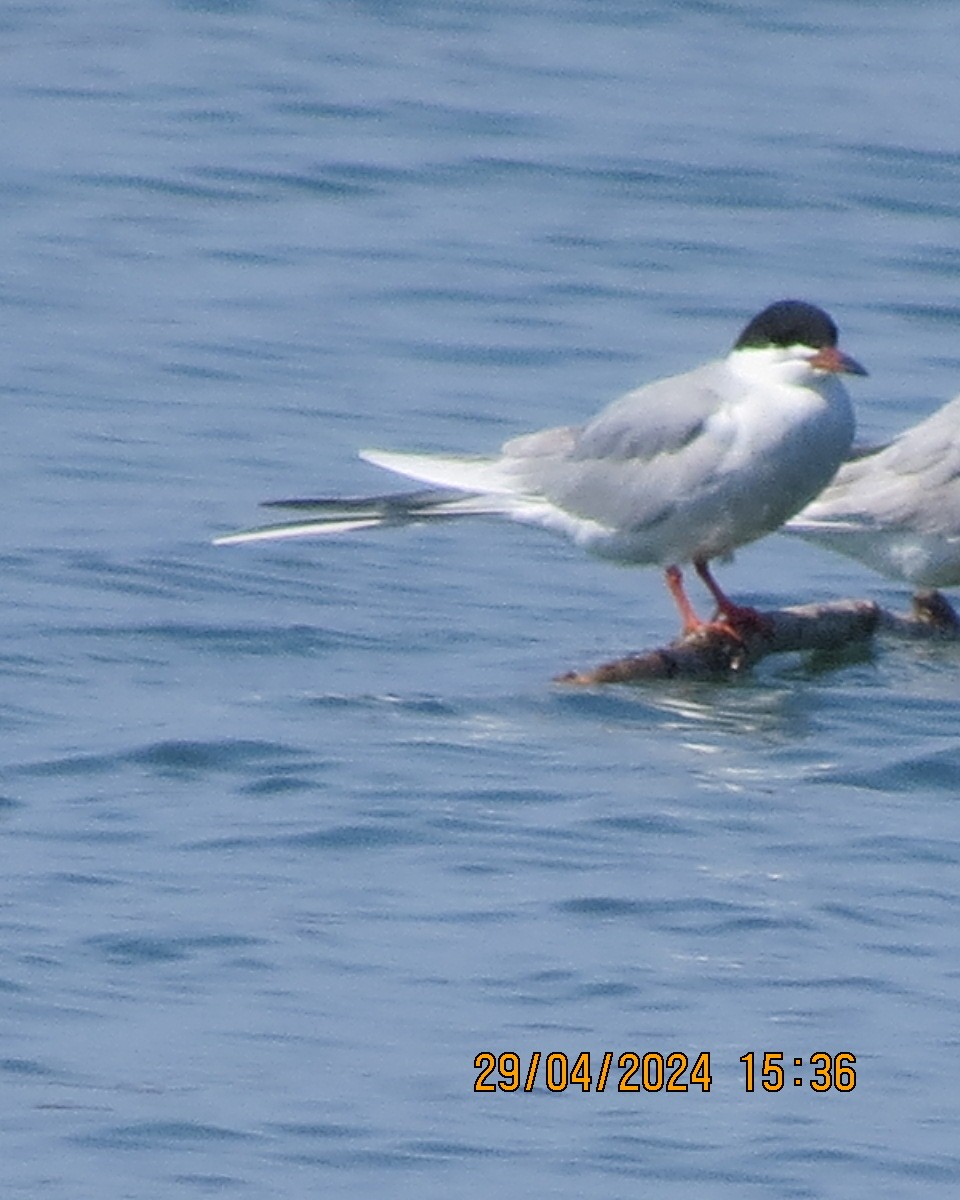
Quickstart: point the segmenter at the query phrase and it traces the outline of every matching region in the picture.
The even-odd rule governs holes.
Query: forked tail
[[[392,527],[423,522],[446,520],[467,516],[502,514],[504,510],[502,498],[481,495],[450,489],[429,489],[411,492],[368,497],[297,499],[271,501],[262,506],[301,512],[300,519],[266,525],[217,537],[213,544],[224,545],[342,533],[381,527]]]

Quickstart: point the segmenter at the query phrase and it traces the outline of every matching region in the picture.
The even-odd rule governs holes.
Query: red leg
[[[684,589],[682,572],[675,564],[665,569],[665,577],[668,588],[679,610],[683,624],[682,634],[687,635],[703,627],[704,623],[696,614]]]
[[[716,603],[721,622],[725,626],[735,635],[739,637],[739,631],[748,632],[764,632],[769,622],[755,608],[736,604],[727,597],[711,573],[706,560],[694,560],[694,566],[697,573],[711,593]]]

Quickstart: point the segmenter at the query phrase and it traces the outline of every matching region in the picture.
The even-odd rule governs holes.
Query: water
[[[958,650],[891,643],[834,662],[777,661],[736,685],[564,691],[551,676],[669,639],[676,620],[656,572],[615,570],[529,530],[479,524],[304,544],[212,549],[212,535],[254,520],[261,497],[383,487],[383,476],[353,458],[357,446],[485,450],[524,430],[583,418],[625,388],[721,352],[748,316],[770,300],[795,294],[828,306],[872,378],[852,383],[865,437],[890,435],[952,396],[960,383],[957,319],[957,10],[948,3],[649,3],[519,0],[485,3],[129,2],[23,3],[0,14],[5,445],[2,833],[6,851],[0,894],[0,1178],[5,1196],[56,1197],[581,1194],[775,1198],[955,1196],[958,1184]],[[595,1077],[605,1051],[711,1053],[711,1091],[619,1092],[473,1092],[479,1052],[590,1054]],[[733,594],[762,604],[866,594],[897,605],[903,590],[815,549],[769,538],[720,572]],[[816,1051],[857,1055],[857,1087],[846,1094],[794,1086]],[[783,1052],[786,1088],[746,1093],[741,1055]]]

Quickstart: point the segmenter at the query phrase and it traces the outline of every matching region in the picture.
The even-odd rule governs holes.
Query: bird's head
[[[761,359],[771,365],[783,364],[787,375],[797,375],[796,382],[809,372],[820,374],[850,374],[864,376],[868,373],[858,362],[838,349],[838,329],[831,317],[817,306],[797,299],[774,302],[750,320],[741,333],[732,351],[739,356]]]

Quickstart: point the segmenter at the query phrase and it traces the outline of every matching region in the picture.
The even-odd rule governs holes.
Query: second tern
[[[960,584],[960,395],[921,422],[902,433],[888,444],[845,462],[830,485],[785,526],[785,532],[796,534],[860,561],[887,577],[908,582],[918,589],[936,589]]]

